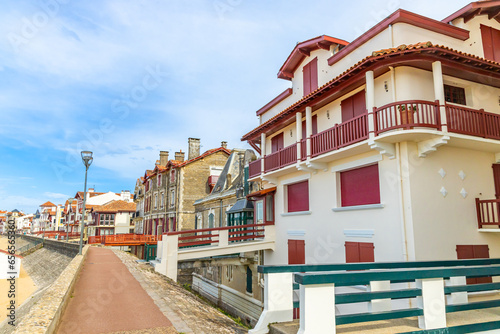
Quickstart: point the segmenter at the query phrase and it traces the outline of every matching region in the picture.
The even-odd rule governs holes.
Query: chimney
[[[226,150],[227,148],[227,141],[222,141],[221,143],[221,147],[225,148]]]
[[[94,192],[94,188],[89,188],[88,191],[88,193],[93,193]]]
[[[184,161],[184,157],[185,153],[180,150],[179,152],[175,152],[175,160],[178,161],[182,162]]]
[[[160,165],[162,166],[166,166],[168,162],[169,154],[169,152],[167,151],[160,151]]]
[[[200,139],[194,138],[188,138],[188,160],[190,160],[199,156],[200,154]]]

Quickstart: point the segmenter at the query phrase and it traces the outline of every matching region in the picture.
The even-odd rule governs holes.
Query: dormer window
[[[308,95],[318,88],[318,75],[317,58],[315,58],[303,67],[303,86],[304,96]]]

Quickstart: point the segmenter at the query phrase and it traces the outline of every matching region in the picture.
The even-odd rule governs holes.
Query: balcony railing
[[[485,200],[481,200],[478,198],[476,198],[476,208],[478,223],[478,227],[481,228],[486,225],[487,226],[496,226],[500,228],[500,199]]]
[[[249,177],[251,178],[261,174],[261,159],[258,159],[254,161],[249,163]]]
[[[439,105],[438,101],[433,102],[418,100],[408,100],[388,104],[379,108],[375,109],[374,114],[375,122],[374,126],[376,136],[383,132],[395,129],[411,129],[415,127],[423,127],[439,129],[441,128]]]
[[[286,166],[297,162],[297,145],[296,143],[287,147],[276,152],[270,154],[264,157],[265,161],[264,162],[265,172],[272,171]]]
[[[300,141],[301,153],[301,160],[303,161],[307,159],[307,139],[303,139]]]
[[[483,110],[478,110],[447,104],[446,109],[448,128],[450,132],[476,136],[493,139],[500,139],[500,115],[486,112]]]
[[[313,157],[350,145],[368,138],[368,131],[367,114],[363,114],[345,122],[338,124],[331,128],[311,136],[312,156]]]

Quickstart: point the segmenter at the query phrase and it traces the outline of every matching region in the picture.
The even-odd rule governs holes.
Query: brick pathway
[[[175,328],[179,333],[210,334],[241,334],[249,332],[234,322],[234,321],[209,305],[166,277],[155,272],[150,265],[142,263],[137,263],[137,258],[129,253],[115,250],[115,254],[122,260],[132,274],[151,297],[166,317],[168,317],[173,324]]]
[[[87,334],[100,333],[177,333],[170,322],[159,309],[151,298],[118,257],[109,249],[90,247],[83,268],[78,278],[69,303],[63,315],[58,333],[65,334],[74,334],[83,333]]]

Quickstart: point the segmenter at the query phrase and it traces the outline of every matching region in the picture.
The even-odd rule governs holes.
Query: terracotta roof
[[[491,71],[491,74],[500,73],[499,63],[471,54],[466,53],[441,45],[433,44],[430,42],[424,42],[408,45],[400,45],[399,47],[375,51],[369,56],[364,58],[336,77],[298,101],[294,103],[267,121],[263,123],[246,134],[242,137],[242,141],[254,139],[262,132],[271,127],[275,124],[288,118],[321,96],[327,93],[341,83],[351,78],[359,72],[366,71],[368,67],[389,56],[399,56],[413,54],[422,55],[424,51],[438,58],[445,58],[458,63],[463,67],[463,71],[467,71],[466,65],[472,66],[476,69],[482,69]],[[462,61],[464,57],[466,62]],[[474,62],[473,64],[467,64]]]
[[[94,208],[94,212],[103,213],[110,212],[108,213],[125,212],[135,212],[136,208],[136,204],[132,202],[133,203],[123,201],[121,200],[116,200],[101,206],[98,206]]]
[[[41,207],[49,207],[56,206],[56,205],[49,201],[48,201],[43,204],[39,206]]]

